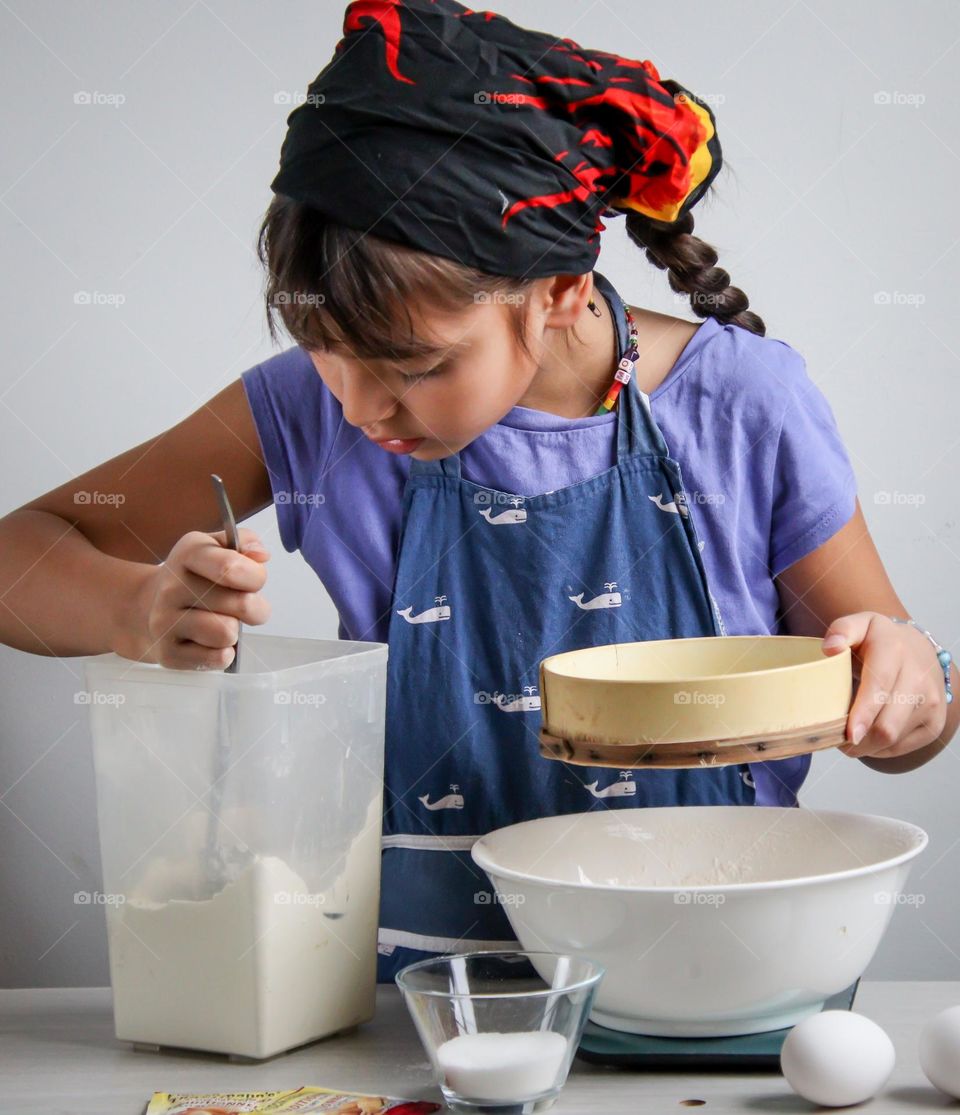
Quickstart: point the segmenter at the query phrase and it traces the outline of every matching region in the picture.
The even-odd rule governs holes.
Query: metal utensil
[[[217,474],[211,474],[211,478],[220,508],[221,516],[227,547],[239,552],[240,545],[236,522],[222,479]],[[238,638],[235,648],[235,657],[225,669],[225,673],[234,673],[238,671],[240,655],[240,628],[238,628]]]
[[[206,855],[209,875],[216,891],[227,882],[227,859],[220,842],[220,816],[224,795],[224,784],[229,765],[233,734],[230,726],[228,701],[225,687],[220,685],[218,698],[217,737],[207,828]],[[217,474],[210,474],[220,508],[227,547],[239,552],[240,546],[236,522],[222,479]],[[223,673],[238,673],[240,657],[240,629],[233,659]]]

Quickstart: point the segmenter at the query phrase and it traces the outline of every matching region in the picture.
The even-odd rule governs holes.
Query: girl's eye
[[[443,363],[428,371],[411,375],[402,375],[403,379],[411,383],[417,383],[424,379],[441,374],[449,368],[449,363]]]

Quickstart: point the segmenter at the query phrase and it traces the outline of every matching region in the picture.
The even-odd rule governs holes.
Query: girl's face
[[[497,300],[478,303],[455,315],[426,315],[415,321],[418,337],[443,346],[441,351],[425,360],[405,363],[359,358],[339,349],[310,353],[318,374],[342,406],[345,419],[376,443],[389,439],[422,439],[418,444],[394,446],[391,451],[405,451],[420,460],[438,459],[458,452],[524,400],[543,373],[551,342],[555,342],[559,331],[577,320],[593,288],[590,275],[559,277],[535,284],[527,319],[528,356],[520,346],[509,320],[513,307]],[[558,282],[561,290],[550,293]]]

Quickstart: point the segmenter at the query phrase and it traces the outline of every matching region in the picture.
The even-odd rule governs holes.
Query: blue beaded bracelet
[[[903,619],[890,615],[891,620],[897,623],[912,625],[926,637],[934,647],[937,653],[937,657],[944,674],[945,692],[945,698],[947,705],[953,701],[953,694],[951,686],[951,668],[952,656],[950,651],[942,647],[927,630],[922,628],[912,619]]]

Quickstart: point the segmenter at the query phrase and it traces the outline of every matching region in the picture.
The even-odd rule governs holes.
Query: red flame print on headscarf
[[[362,30],[364,25],[361,21],[369,18],[381,25],[386,43],[386,59],[389,72],[395,80],[409,84],[417,83],[399,72],[399,55],[402,30],[400,12],[401,0],[357,0],[348,7],[344,23],[344,34]],[[342,43],[336,49],[341,49]]]
[[[605,114],[613,110],[625,122],[619,133],[627,147],[625,166],[598,168],[584,161],[567,167],[581,185],[567,191],[522,199],[514,203],[502,216],[502,227],[517,213],[526,208],[539,206],[554,207],[607,191],[616,181],[619,197],[609,204],[632,202],[628,207],[655,211],[668,211],[689,193],[691,184],[690,155],[706,139],[706,132],[697,115],[675,100],[669,105],[638,90],[621,87],[634,79],[614,74],[598,94],[568,100],[515,92],[492,95],[545,112],[565,112],[572,121],[586,125],[579,146],[613,147],[612,137],[588,123],[598,108]],[[606,59],[611,67],[642,69],[651,81],[661,83],[659,72],[651,60],[636,61],[598,50],[589,61],[579,54],[579,46],[570,39],[551,48],[566,53],[576,60],[587,63],[594,72],[602,71]],[[534,87],[554,86],[596,88],[582,78],[538,75],[532,79],[516,72],[509,77]],[[553,155],[563,166],[566,151]],[[598,221],[594,232],[606,227]]]

